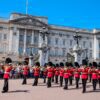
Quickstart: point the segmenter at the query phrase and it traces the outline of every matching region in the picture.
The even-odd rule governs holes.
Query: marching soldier
[[[93,66],[94,66],[92,70],[92,79],[93,89],[95,92],[97,83],[98,76],[98,72],[96,68],[97,67],[97,63],[95,62],[93,62]]]
[[[8,87],[9,89],[8,84],[8,80],[10,76],[10,71],[12,70],[12,66],[8,64],[13,62],[12,61],[10,58],[6,58],[5,63],[4,67],[3,65],[4,73],[4,77],[3,75],[4,79],[4,84],[2,93],[8,92]]]
[[[48,88],[51,87],[51,83],[53,74],[52,63],[53,62],[49,62],[47,66],[47,78],[48,78],[47,82],[47,86]]]
[[[64,69],[64,64],[62,63],[60,63],[60,68],[59,72],[60,78],[60,85],[62,88],[63,81]]]
[[[38,82],[38,80],[40,73],[40,63],[38,61],[35,65],[34,69],[33,67],[34,77],[34,81],[33,86],[37,86]]]
[[[75,67],[74,72],[74,76],[76,84],[76,87],[78,90],[79,86],[80,74],[80,72],[79,65],[76,61],[75,63]]]
[[[27,79],[29,71],[28,62],[24,61],[23,70],[22,68],[23,72],[23,80],[22,85],[27,84]]]
[[[72,85],[73,79],[73,69],[72,65],[73,67],[72,63],[69,63],[69,81],[70,85]]]
[[[81,92],[85,93],[86,91],[86,85],[88,77],[88,73],[87,64],[84,60],[82,67],[83,67],[81,70],[81,75],[82,83],[83,91]]]
[[[47,64],[45,64],[43,70],[43,75],[44,83],[46,83],[47,71]]]
[[[91,82],[92,76],[92,63],[89,63],[89,82]]]
[[[69,67],[68,62],[66,62],[66,65],[64,69],[64,78],[65,84],[64,89],[68,89],[68,82],[69,76],[69,72],[68,65]]]
[[[59,72],[59,66],[60,65],[56,64],[56,67],[54,71],[55,71],[55,83],[58,84],[58,80]]]

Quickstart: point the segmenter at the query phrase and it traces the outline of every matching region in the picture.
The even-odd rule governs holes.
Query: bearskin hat
[[[48,66],[52,66],[54,64],[52,62],[48,62]]]
[[[74,66],[76,67],[80,67],[78,63],[79,62],[74,62]]]
[[[59,64],[56,64],[56,67],[59,67]]]
[[[66,61],[65,66],[69,66],[69,62],[67,62]]]
[[[6,58],[5,63],[7,64],[12,63],[12,59],[10,58]]]
[[[97,67],[97,62],[93,62],[93,66],[96,67]]]
[[[87,61],[85,59],[83,60],[82,61],[82,65],[88,65]]]
[[[89,63],[89,67],[92,67],[92,63]]]
[[[28,62],[26,61],[22,62],[25,64],[23,65],[28,65]]]
[[[73,64],[71,63],[69,63],[69,66],[73,67]]]
[[[63,66],[65,65],[61,62],[60,61],[60,66],[64,67]]]
[[[41,63],[37,62],[36,61],[35,66],[40,66],[40,64]]]

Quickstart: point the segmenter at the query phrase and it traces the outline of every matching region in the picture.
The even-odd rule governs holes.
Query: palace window
[[[58,38],[55,38],[55,44],[58,45]]]
[[[63,41],[63,45],[65,45],[65,38]]]
[[[86,45],[86,41],[83,41],[83,46],[85,49]]]
[[[7,38],[7,34],[4,34],[4,40],[8,39]]]
[[[24,41],[24,36],[25,35],[21,34],[19,36],[19,41],[22,42]]]
[[[31,35],[28,35],[26,41],[26,43],[31,44]]]
[[[72,46],[73,42],[73,40],[70,40],[70,46]]]
[[[23,54],[23,47],[19,47],[19,53],[20,55]]]

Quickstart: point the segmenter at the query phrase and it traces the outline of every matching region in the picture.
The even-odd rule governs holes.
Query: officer
[[[60,66],[59,72],[60,80],[60,85],[62,88],[63,83],[63,79],[64,71],[64,65],[61,61]]]
[[[52,62],[48,62],[47,67],[47,76],[48,80],[47,81],[47,87],[50,88],[51,87],[51,83],[53,75]]]
[[[4,93],[8,92],[9,86],[8,88],[9,85],[8,80],[10,76],[10,71],[12,70],[12,66],[9,64],[13,62],[12,61],[10,58],[6,58],[5,63],[4,67],[3,65],[4,74],[3,79],[4,77],[4,84],[2,93]]]
[[[78,68],[80,67],[78,63],[76,62],[74,63],[75,67],[74,72],[74,76],[76,84],[76,88],[78,89],[79,87],[79,83],[81,70]]]
[[[33,69],[34,75],[34,82],[32,86],[37,86],[38,82],[38,80],[40,73],[40,64],[41,63],[37,62],[36,61],[35,66]]]
[[[23,80],[22,85],[27,84],[27,79],[29,71],[29,69],[28,62],[26,61],[24,61],[23,70],[22,68],[23,72]]]

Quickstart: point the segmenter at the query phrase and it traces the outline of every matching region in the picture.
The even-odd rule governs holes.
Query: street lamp
[[[73,36],[75,41],[76,41],[77,45],[78,47],[79,45],[79,40],[83,37],[77,33],[79,32],[76,32],[76,35]]]

